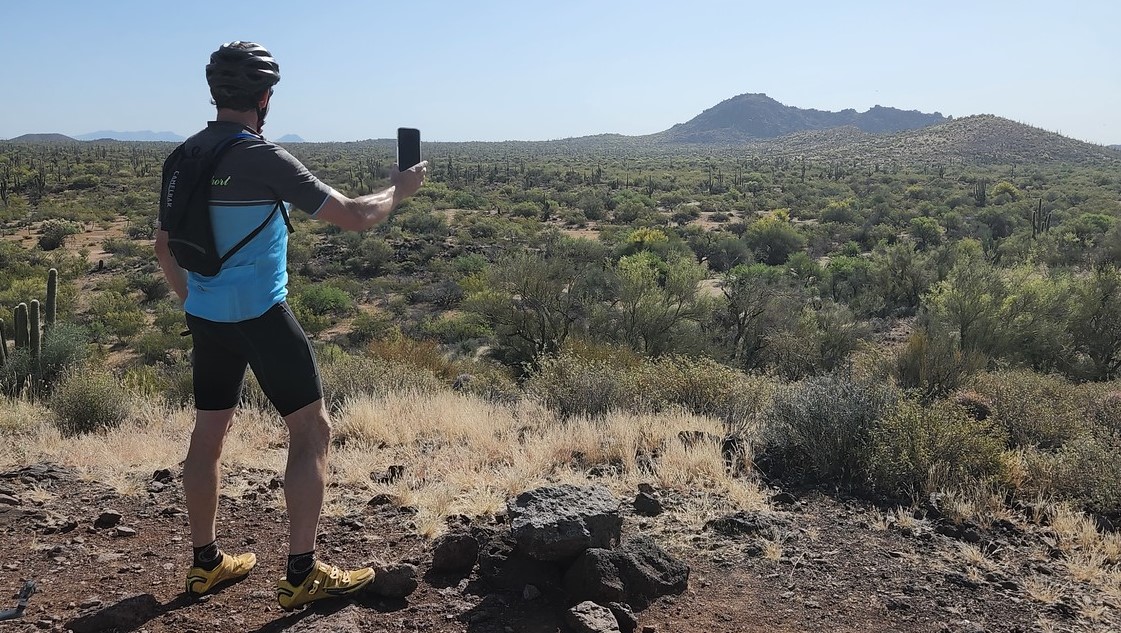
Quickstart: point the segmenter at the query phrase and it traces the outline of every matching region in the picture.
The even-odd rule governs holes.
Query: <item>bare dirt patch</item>
[[[472,578],[432,574],[429,540],[418,536],[412,511],[390,505],[366,505],[360,511],[324,518],[317,551],[332,563],[354,566],[385,560],[417,563],[424,577],[417,591],[403,601],[367,596],[287,614],[276,605],[273,590],[285,560],[286,522],[275,472],[242,468],[226,474],[220,506],[219,535],[225,549],[256,551],[260,566],[249,578],[199,602],[186,599],[181,589],[190,549],[178,467],[172,466],[169,482],[148,481],[146,489],[127,496],[102,483],[82,479],[73,470],[40,466],[7,471],[0,479],[1,492],[15,501],[0,505],[0,525],[5,591],[11,596],[28,579],[40,586],[21,620],[6,625],[7,630],[100,631],[418,631],[491,633],[563,631],[564,598],[548,594],[536,597],[490,590]],[[663,598],[637,614],[640,625],[661,632],[909,631],[1000,632],[1045,630],[1116,631],[1116,608],[1087,590],[1086,600],[1045,602],[1032,599],[1028,589],[1036,572],[1004,568],[1000,560],[1018,560],[1009,553],[1028,553],[1042,542],[1031,528],[982,532],[980,544],[998,564],[980,575],[969,570],[977,562],[945,555],[958,550],[960,543],[916,523],[887,521],[881,511],[857,500],[839,500],[810,491],[801,500],[775,507],[776,529],[766,538],[727,536],[659,517],[625,516],[624,534],[652,533],[693,568],[687,592]],[[98,516],[109,509],[122,515],[117,525],[97,527]],[[1034,562],[1056,573],[1061,561]]]

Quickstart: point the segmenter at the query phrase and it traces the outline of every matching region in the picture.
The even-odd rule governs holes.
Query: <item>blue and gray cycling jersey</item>
[[[218,252],[224,254],[265,221],[278,201],[316,215],[333,190],[313,175],[287,151],[268,141],[255,137],[238,142],[223,157],[217,166],[211,188],[210,212]],[[184,308],[187,313],[206,320],[220,322],[238,322],[259,317],[287,296],[287,257],[288,231],[281,213],[277,212],[257,236],[225,262],[217,275],[210,278],[188,271],[188,293]],[[187,140],[187,150],[196,144],[205,150],[232,136],[248,131],[239,124],[227,122],[209,122],[207,128]]]

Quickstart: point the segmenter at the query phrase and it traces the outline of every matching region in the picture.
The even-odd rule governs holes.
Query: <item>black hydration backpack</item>
[[[241,133],[223,141],[207,152],[196,147],[189,154],[183,144],[176,148],[164,163],[162,179],[160,207],[161,229],[169,232],[169,247],[179,266],[185,269],[208,277],[216,275],[228,259],[247,244],[265,228],[279,210],[290,232],[291,228],[285,205],[279,199],[263,223],[223,255],[219,255],[215,243],[209,207],[212,179],[219,161],[226,151],[241,140],[258,138],[248,133]]]

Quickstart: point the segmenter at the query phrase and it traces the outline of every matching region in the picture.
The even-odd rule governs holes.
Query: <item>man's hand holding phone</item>
[[[402,200],[414,194],[423,183],[426,174],[427,162],[421,160],[420,130],[415,128],[399,127],[397,131],[397,163],[391,170],[390,179],[396,189],[394,198],[398,201]]]
[[[390,169],[390,180],[395,189],[394,196],[398,202],[415,194],[423,184],[427,173],[427,161],[422,161],[404,171],[399,171],[396,164]]]

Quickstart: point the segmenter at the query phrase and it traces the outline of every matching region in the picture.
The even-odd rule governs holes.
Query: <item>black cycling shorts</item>
[[[251,367],[264,393],[282,416],[286,416],[322,398],[322,386],[313,350],[307,337],[284,301],[275,305],[259,318],[233,323],[213,322],[189,314],[185,316],[193,339],[193,384],[196,409],[214,411],[234,408],[240,400],[247,365]]]

